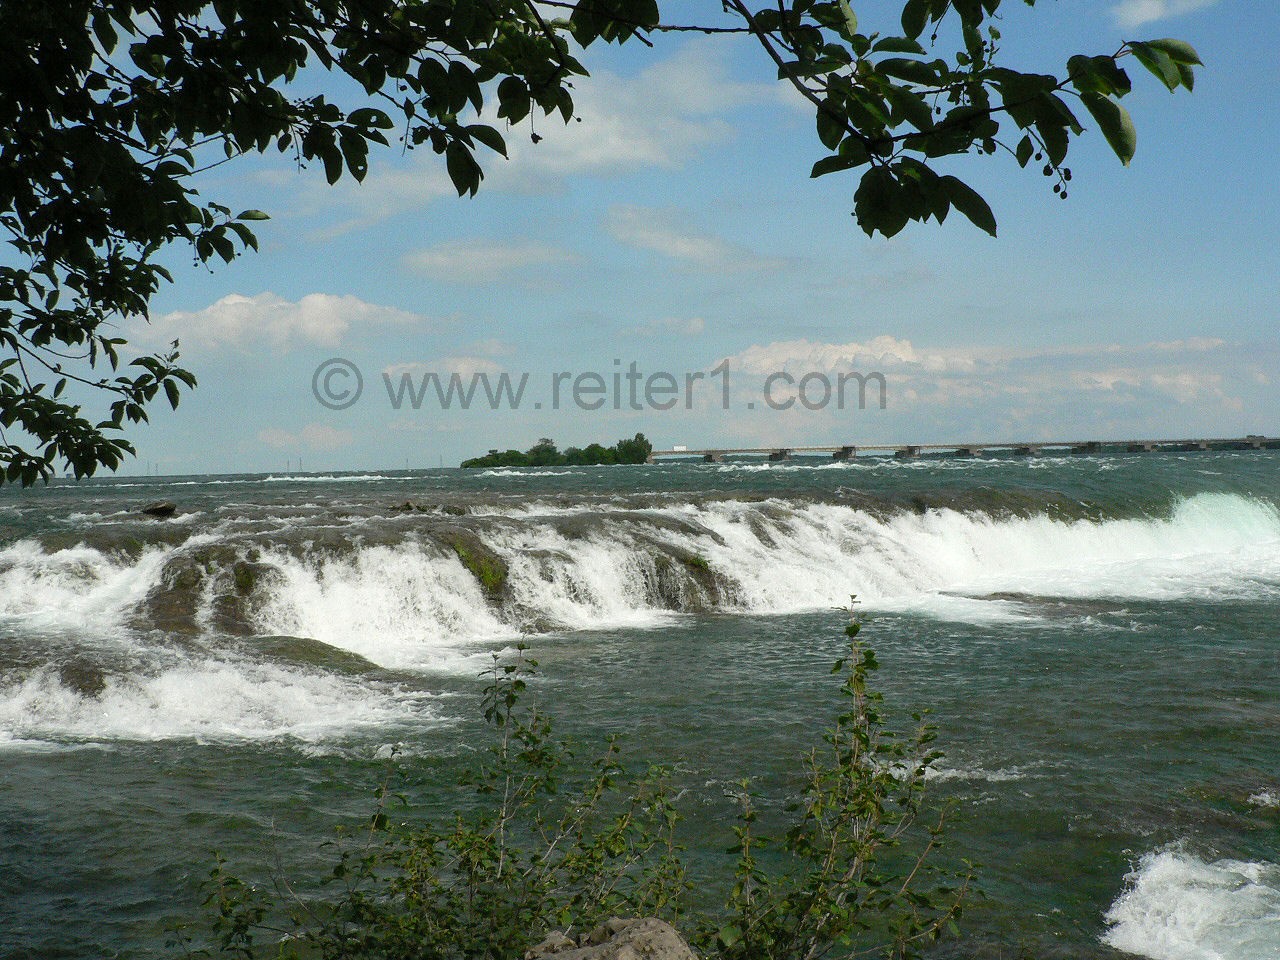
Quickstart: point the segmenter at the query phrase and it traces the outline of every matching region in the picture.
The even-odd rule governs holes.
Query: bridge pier
[[[860,447],[853,444],[747,448],[737,447],[690,449],[684,446],[652,451],[647,458],[648,463],[664,463],[669,458],[678,458],[688,462],[723,463],[730,457],[748,456],[762,458],[767,462],[783,462],[798,456],[806,457],[829,455],[834,461],[849,461],[868,451],[891,453],[898,461],[924,458],[934,454],[959,458],[983,458],[995,451],[997,456],[1034,457],[1049,451],[1056,455],[1064,454],[1091,455],[1183,452],[1225,450],[1280,450],[1280,436],[1248,434],[1243,436],[1197,440],[1175,439],[1162,440],[1050,441],[1017,444],[1000,442],[957,444],[868,444]]]

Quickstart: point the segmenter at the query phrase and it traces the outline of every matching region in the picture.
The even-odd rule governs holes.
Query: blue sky
[[[1123,40],[1175,36],[1194,43],[1206,63],[1193,94],[1171,95],[1135,64],[1135,92],[1126,101],[1139,127],[1138,156],[1123,169],[1094,130],[1073,146],[1071,197],[1059,202],[1046,179],[1006,158],[965,158],[948,167],[986,195],[1001,224],[997,240],[953,216],[944,226],[914,224],[892,241],[865,238],[851,218],[854,177],[807,178],[821,152],[808,111],[776,80],[760,53],[746,42],[684,37],[587,53],[593,76],[576,85],[582,123],[540,120],[536,147],[526,125],[508,132],[512,160],[492,159],[478,198],[458,200],[433,154],[384,151],[365,183],[327,187],[319,170],[298,171],[285,157],[246,158],[207,174],[201,193],[230,206],[262,208],[274,218],[258,226],[263,251],[212,271],[175,259],[176,283],[156,298],[152,325],[128,327],[138,342],[158,346],[176,336],[202,385],[174,414],[156,409],[153,423],[134,433],[140,457],[123,472],[207,472],[352,469],[446,466],[495,446],[524,448],[543,435],[569,446],[643,432],[661,446],[1037,440],[1280,433],[1280,340],[1277,335],[1280,122],[1268,96],[1280,80],[1280,15],[1272,5],[1235,0],[1042,0],[1033,10],[1011,1],[1002,7],[1005,63],[1057,70],[1069,54],[1110,52]],[[428,373],[528,377],[520,410],[442,409],[432,392],[418,410],[394,407],[383,380]],[[313,371],[333,357],[360,370],[365,391],[346,409],[324,407],[313,394]],[[643,383],[679,383],[676,408],[632,410],[627,390],[614,410],[612,376],[634,365]],[[884,375],[887,405],[821,404],[821,386],[851,373]],[[762,388],[772,373],[809,381],[811,405],[772,410]],[[897,3],[855,3],[865,30],[891,25]],[[782,405],[796,390],[782,377],[768,398]],[[354,381],[341,372],[325,382],[339,394]],[[559,410],[552,401],[555,373],[561,373]]]

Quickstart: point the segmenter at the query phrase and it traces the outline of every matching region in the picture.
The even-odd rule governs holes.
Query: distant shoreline
[[[527,451],[491,449],[487,455],[465,460],[459,465],[463,468],[529,467],[556,466],[583,466],[646,463],[653,451],[652,443],[640,432],[632,438],[619,440],[610,448],[594,442],[583,448],[569,447],[561,452],[551,438],[542,438]]]

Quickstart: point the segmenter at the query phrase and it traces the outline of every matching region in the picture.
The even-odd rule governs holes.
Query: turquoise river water
[[[930,782],[933,794],[959,802],[951,849],[978,862],[984,895],[940,957],[1275,960],[1280,947],[1280,453],[1240,452],[1017,459],[754,463],[303,476],[119,478],[0,492],[0,957],[164,957],[168,928],[201,915],[199,886],[218,850],[246,873],[314,876],[335,825],[365,817],[394,743],[414,803],[429,806],[477,741],[478,672],[523,634],[542,664],[534,693],[570,733],[620,732],[647,759],[676,765],[695,847],[720,847],[726,785],[750,777],[767,790],[784,779],[833,704],[830,665],[843,649],[841,606],[855,593],[891,714],[931,708],[945,756]],[[486,589],[459,559],[459,550],[505,563],[506,584]],[[137,508],[163,498],[180,506],[173,519],[149,520]]]

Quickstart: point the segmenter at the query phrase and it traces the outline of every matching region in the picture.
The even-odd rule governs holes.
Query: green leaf
[[[499,101],[498,116],[506,119],[512,123],[518,123],[528,115],[530,110],[530,96],[528,88],[524,81],[518,77],[508,76],[499,83],[497,92]]]
[[[241,221],[259,221],[271,219],[269,214],[257,209],[249,209],[241,212],[233,219]]]
[[[1113,58],[1104,56],[1092,57],[1077,55],[1068,60],[1068,73],[1074,86],[1081,92],[1090,91],[1106,96],[1115,95],[1122,96],[1130,92],[1131,84],[1125,71],[1119,67]]]
[[[953,176],[945,176],[940,178],[952,206],[966,216],[973,224],[994,237],[997,235],[997,224],[993,212],[983,197],[966,184]]]
[[[926,131],[933,129],[933,115],[931,107],[923,96],[903,87],[891,86],[885,90],[886,97],[893,108],[896,119],[909,121],[917,130]]]
[[[1101,131],[1123,165],[1128,166],[1136,151],[1136,130],[1128,112],[1123,106],[1110,98],[1094,93],[1086,93],[1081,95],[1083,103],[1097,122]]]
[[[853,168],[857,163],[850,159],[839,155],[834,155],[822,158],[814,163],[811,170],[810,177],[817,178],[827,174]]]
[[[928,0],[907,0],[901,15],[901,25],[906,36],[911,39],[916,39],[923,33],[928,19]]]
[[[1024,135],[1017,146],[1015,154],[1017,160],[1020,166],[1025,168],[1033,155],[1034,151],[1034,146],[1029,136]]]
[[[938,77],[936,71],[932,65],[920,60],[904,58],[889,58],[878,62],[875,66],[876,71],[880,74],[924,86],[935,86],[938,82]]]
[[[858,29],[858,19],[848,0],[839,0],[839,5],[844,18],[847,35],[850,38],[856,34]]]
[[[372,127],[379,129],[392,129],[395,125],[384,111],[372,108],[360,108],[353,111],[348,115],[347,122],[353,126]]]
[[[495,128],[481,124],[474,124],[467,127],[467,133],[485,146],[502,156],[507,157],[506,144],[501,134]]]
[[[226,263],[230,263],[235,257],[235,251],[233,243],[223,232],[210,235],[210,241],[214,249],[218,254]]]
[[[922,56],[926,55],[926,50],[917,40],[906,37],[886,37],[877,41],[872,47],[872,52],[911,54]]]
[[[326,180],[331,185],[337,182],[341,175],[343,167],[343,158],[340,149],[330,141],[322,150],[321,158],[325,169]]]
[[[482,171],[469,150],[458,141],[449,142],[445,152],[447,172],[459,196],[469,194],[473,196],[477,193],[482,175]]]
[[[950,210],[950,200],[938,174],[925,164],[913,158],[905,157],[899,161],[897,168],[902,182],[912,188],[913,195],[911,218],[922,221],[926,220],[931,215],[940,223],[944,222]]]
[[[242,223],[235,221],[227,223],[228,228],[235,232],[245,247],[258,251],[258,243],[256,237],[250,229]]]
[[[860,227],[871,237],[877,229],[886,237],[892,237],[901,231],[910,218],[910,212],[904,200],[902,186],[890,170],[883,166],[876,166],[865,173],[855,194],[855,216]]]
[[[827,98],[819,107],[816,114],[816,128],[819,139],[825,147],[832,150],[836,149],[846,133],[846,125],[841,115],[839,108],[833,99]]]
[[[92,28],[104,52],[110,54],[115,48],[118,38],[109,18],[105,13],[99,12],[93,15],[91,21]]]
[[[368,145],[364,138],[350,127],[343,127],[340,133],[339,144],[348,170],[354,179],[359,182],[364,180],[368,170]]]
[[[1138,42],[1130,42],[1128,45],[1134,56],[1153,74],[1163,82],[1170,91],[1175,91],[1182,82],[1182,77],[1173,58],[1166,52],[1155,47],[1148,43]]]
[[[961,18],[963,25],[969,29],[975,28],[984,19],[984,12],[979,0],[951,0],[952,5]]]
[[[1164,38],[1146,42],[1149,47],[1162,51],[1171,57],[1176,63],[1192,65],[1203,65],[1198,53],[1190,44],[1183,41],[1171,38]]]
[[[722,946],[726,949],[731,948],[741,940],[742,932],[735,924],[729,924],[719,929],[717,933],[717,939]],[[731,850],[728,852],[736,852],[736,850]]]

